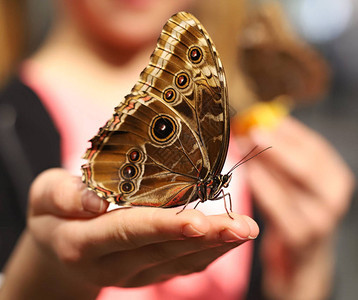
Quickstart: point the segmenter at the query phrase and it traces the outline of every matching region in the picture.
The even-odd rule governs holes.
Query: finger
[[[40,220],[36,223],[36,230],[43,240],[46,240],[46,236],[51,239],[52,247],[61,257],[61,259],[70,263],[83,259],[103,256],[117,251],[121,251],[139,248],[151,244],[174,240],[179,240],[187,238],[199,238],[207,235],[214,242],[220,241],[220,233],[223,233],[223,237],[233,238],[229,236],[228,230],[238,236],[244,238],[255,238],[259,231],[256,223],[247,217],[240,217],[233,214],[236,220],[232,220],[225,214],[217,217],[216,221],[212,222],[210,218],[205,216],[200,212],[195,210],[186,210],[179,214],[175,214],[180,210],[178,209],[142,208],[134,208],[132,209],[121,209],[110,212],[93,219],[81,221],[56,221],[62,223],[56,226],[56,234],[54,234],[47,228],[42,226]]]
[[[183,240],[177,240],[148,245],[140,248],[113,253],[104,257],[100,261],[102,262],[98,265],[98,269],[102,269],[107,270],[105,279],[102,275],[101,282],[102,283],[118,284],[110,281],[118,278],[122,278],[122,280],[126,280],[147,269],[156,267],[156,266],[165,264],[180,260],[186,256],[199,253],[205,253],[207,249],[222,247],[230,249],[244,243],[250,239],[245,239],[232,236],[230,241],[218,240],[208,240],[204,238],[194,238]],[[169,273],[179,275],[186,274],[183,272],[191,272],[195,269],[195,263],[189,266],[183,265],[178,265],[181,269],[176,268]]]
[[[219,216],[208,216],[210,224],[210,228],[206,234],[200,237],[189,238],[177,240],[168,240],[161,242],[151,243],[139,248],[126,250],[128,254],[139,258],[139,265],[145,265],[158,264],[158,262],[164,262],[182,256],[226,243],[242,243],[256,238],[259,232],[258,225],[250,217],[236,215],[235,217],[236,221],[234,226],[230,225],[232,221],[224,215]],[[121,251],[119,255],[123,257],[125,252]],[[236,227],[235,232],[231,227]],[[117,255],[118,251],[113,254]],[[237,234],[239,230],[240,235]]]
[[[267,219],[268,223],[273,224],[274,228],[285,242],[287,246],[298,251],[318,239],[321,239],[332,233],[339,219],[321,200],[317,200],[315,195],[312,195],[295,182],[290,180],[282,174],[258,162],[253,162],[248,167],[249,183],[255,196],[254,198],[260,209]]]
[[[230,243],[198,252],[180,257],[180,258],[163,263],[144,270],[134,276],[126,283],[125,287],[136,287],[143,286],[154,283],[167,280],[179,275],[185,275],[205,270],[211,263],[224,254],[241,244],[242,243]]]
[[[134,209],[117,210],[102,216],[98,219],[91,220],[91,224],[87,224],[83,228],[79,241],[82,241],[87,253],[98,256],[107,254],[113,252],[138,248],[146,245],[173,240],[196,237],[203,237],[210,240],[217,241],[221,238],[231,238],[230,233],[242,238],[255,238],[258,234],[258,225],[251,219],[234,214],[234,221],[225,214],[217,216],[206,216],[196,210],[186,210],[178,214],[179,209],[143,208],[132,208]]]
[[[268,143],[272,144],[274,149],[266,154],[265,157],[261,157],[263,162],[269,163],[279,168],[293,178],[298,179],[303,181],[307,187],[314,187],[323,180],[327,182],[326,178],[331,179],[332,170],[341,170],[341,161],[330,145],[320,136],[302,124],[296,121],[292,118],[286,118],[275,132],[268,132],[256,130],[251,132],[250,136],[255,142]],[[323,176],[316,176],[318,172]]]
[[[98,268],[107,270],[105,279],[102,275],[103,283],[118,278],[122,278],[125,273],[124,281],[132,277],[136,277],[136,274],[141,272],[149,268],[157,268],[155,267],[162,264],[169,268],[172,264],[172,262],[181,260],[183,257],[194,254],[196,256],[204,255],[208,258],[205,253],[207,249],[222,247],[226,251],[256,237],[259,232],[257,224],[250,217],[234,215],[240,226],[235,225],[245,232],[246,237],[237,236],[237,233],[233,233],[230,227],[231,220],[225,215],[220,216],[209,216],[211,227],[205,236],[180,240],[172,240],[154,244],[150,244],[140,248],[113,253],[102,258],[101,263]],[[195,260],[198,264],[191,264],[191,268],[184,264],[179,264],[180,270],[177,267],[170,271],[170,275],[186,274],[186,272],[191,272],[196,269],[196,266],[203,266],[213,261],[211,259],[199,264],[199,260]],[[217,254],[217,251],[209,251],[216,254],[214,259],[223,254]]]
[[[257,162],[251,162],[247,173],[248,180],[255,200],[260,210],[269,224],[274,227],[276,231],[288,244],[297,245],[301,245],[305,242],[309,229],[306,225],[305,215],[299,210],[297,204],[300,200],[296,197],[302,192],[298,189],[290,190],[293,188],[289,183],[280,181],[284,179],[277,178],[274,173]]]
[[[299,246],[302,248],[311,244],[315,242],[315,240],[321,240],[321,239],[331,235],[334,231],[339,220],[340,219],[336,217],[336,213],[332,213],[330,209],[326,205],[322,205],[322,201],[314,201],[316,200],[311,198],[307,197],[303,197],[297,201],[297,209],[302,216],[301,225],[307,227],[307,233],[305,239],[301,239],[303,243]],[[294,245],[297,249],[296,245]]]
[[[186,237],[195,237],[204,235],[209,229],[210,225],[203,214],[198,211],[184,211],[183,213],[176,215],[177,209],[164,209],[156,208],[141,207],[133,208],[117,209],[94,218],[90,219],[67,219],[57,218],[51,215],[41,215],[31,218],[29,224],[31,230],[35,233],[38,240],[44,244],[49,244],[52,249],[62,261],[71,264],[87,259],[95,258],[118,251],[137,248],[150,243],[166,241],[172,239],[183,239]]]
[[[108,206],[107,202],[100,199],[94,193],[87,190],[79,178],[71,175],[66,171],[62,169],[51,169],[40,174],[35,180],[31,187],[30,194],[30,214],[50,214],[67,217],[92,217],[105,212]]]
[[[257,143],[270,143],[274,148],[263,157],[258,157],[257,160],[266,165],[267,168],[278,170],[294,182],[299,183],[301,187],[309,191],[326,205],[330,210],[340,216],[346,210],[348,202],[353,185],[353,178],[352,174],[340,157],[326,141],[320,136],[302,124],[296,121],[292,118],[287,118],[275,133],[271,133],[259,131],[252,131],[251,136],[252,140]]]

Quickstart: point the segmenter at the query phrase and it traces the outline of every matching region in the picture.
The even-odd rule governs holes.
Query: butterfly
[[[88,162],[82,166],[83,180],[91,190],[95,191],[99,197],[122,206],[138,206],[171,207],[185,205],[199,199],[199,203],[208,200],[217,200],[226,196],[223,191],[230,183],[232,170],[223,176],[221,172],[227,155],[230,133],[228,95],[225,73],[217,51],[207,32],[197,19],[189,13],[181,12],[171,17],[164,26],[148,65],[142,72],[138,81],[124,100],[116,109],[112,117],[91,141],[91,146],[83,156]]]

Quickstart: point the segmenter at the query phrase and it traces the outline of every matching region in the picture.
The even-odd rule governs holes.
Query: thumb
[[[51,214],[63,217],[81,217],[85,218],[92,217],[96,215],[103,214],[108,208],[108,202],[101,199],[93,192],[88,190],[78,177],[73,176],[63,169],[50,169],[40,174],[34,181],[30,189],[29,198],[29,213],[33,215],[47,214]]]

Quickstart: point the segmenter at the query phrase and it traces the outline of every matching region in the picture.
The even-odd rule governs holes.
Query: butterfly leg
[[[222,189],[221,191],[221,195],[211,200],[218,200],[223,199],[224,201],[224,207],[226,211],[228,216],[232,219],[235,219],[230,215],[230,212],[233,212],[232,209],[232,204],[231,195],[230,193],[226,193],[226,195]],[[227,206],[225,199],[227,195],[229,197],[229,201],[230,207],[229,205],[230,211],[229,213],[229,209],[228,211]]]
[[[183,212],[190,202],[191,201],[187,201],[180,211],[179,211],[175,214],[178,214],[182,212]]]
[[[196,191],[194,188],[193,190],[188,198],[187,202],[186,202],[181,210],[176,213],[177,214],[178,214],[184,211],[185,209],[191,201],[189,200],[191,200],[193,196]],[[197,203],[194,208],[194,210],[197,206]]]
[[[198,201],[194,207],[193,209],[196,209],[199,204],[200,203],[203,201]]]
[[[199,187],[203,187],[204,186],[200,185],[198,187],[198,192],[199,200],[196,204],[193,209],[196,209],[200,202],[201,203],[202,203],[208,200],[205,195],[207,194],[202,192],[204,191]]]
[[[234,219],[230,214],[227,208],[226,201],[225,197],[227,196],[229,197],[230,211],[231,213],[232,211],[232,204],[231,197],[230,193],[224,194],[224,192],[222,192],[223,194],[224,204],[225,209],[228,215],[231,219]]]

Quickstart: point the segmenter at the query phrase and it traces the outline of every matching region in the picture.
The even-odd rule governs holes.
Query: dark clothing
[[[18,79],[14,79],[0,94],[0,269],[2,269],[18,238],[25,226],[26,222],[27,196],[30,184],[35,177],[41,172],[46,169],[60,166],[60,137],[49,115],[36,94]]]

